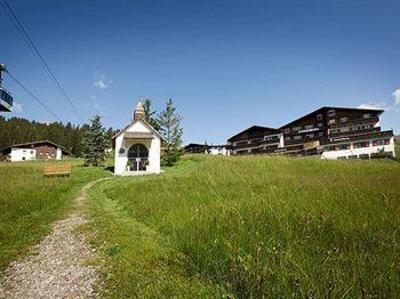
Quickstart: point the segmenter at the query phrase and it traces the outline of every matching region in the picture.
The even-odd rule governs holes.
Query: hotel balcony
[[[328,124],[328,127],[331,129],[343,127],[350,125],[359,124],[374,124],[380,121],[378,116],[373,116],[368,118],[364,118],[352,119],[344,122],[340,122],[338,119],[334,124]]]
[[[264,139],[259,141],[252,141],[244,143],[239,143],[235,145],[232,145],[231,149],[236,149],[251,148],[256,147],[262,145],[279,144],[280,140],[280,138],[279,137],[273,138],[265,140]]]
[[[381,131],[381,127],[375,127],[373,128],[361,130],[347,131],[343,132],[331,133],[329,135],[330,138],[337,138],[347,136],[352,136],[362,134],[377,132],[379,132]]]

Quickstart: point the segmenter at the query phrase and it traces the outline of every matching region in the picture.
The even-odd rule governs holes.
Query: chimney
[[[134,120],[144,119],[145,115],[145,111],[143,106],[141,102],[139,101],[135,109],[134,114]]]

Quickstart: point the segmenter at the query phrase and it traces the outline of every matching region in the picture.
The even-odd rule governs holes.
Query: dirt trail
[[[18,261],[11,263],[9,267],[5,272],[4,278],[0,285],[0,298],[29,298],[33,299],[38,298],[90,298],[94,297],[94,287],[98,279],[95,268],[87,264],[88,260],[96,255],[85,241],[85,236],[76,231],[82,225],[86,223],[84,216],[79,209],[86,197],[86,191],[98,182],[105,179],[101,179],[87,184],[82,190],[79,195],[74,201],[76,209],[68,217],[53,224],[51,233],[32,249],[32,254]]]

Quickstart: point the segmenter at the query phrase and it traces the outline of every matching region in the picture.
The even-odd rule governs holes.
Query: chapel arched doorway
[[[138,144],[134,144],[129,148],[128,153],[128,161],[131,171],[142,171],[146,170],[146,166],[148,163],[148,155],[149,155],[147,147],[143,144],[137,143]]]

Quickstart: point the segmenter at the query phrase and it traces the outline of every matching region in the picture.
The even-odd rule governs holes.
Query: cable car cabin
[[[4,88],[0,87],[0,111],[3,111],[10,112],[12,108],[13,104],[13,98],[10,93],[6,90]]]

